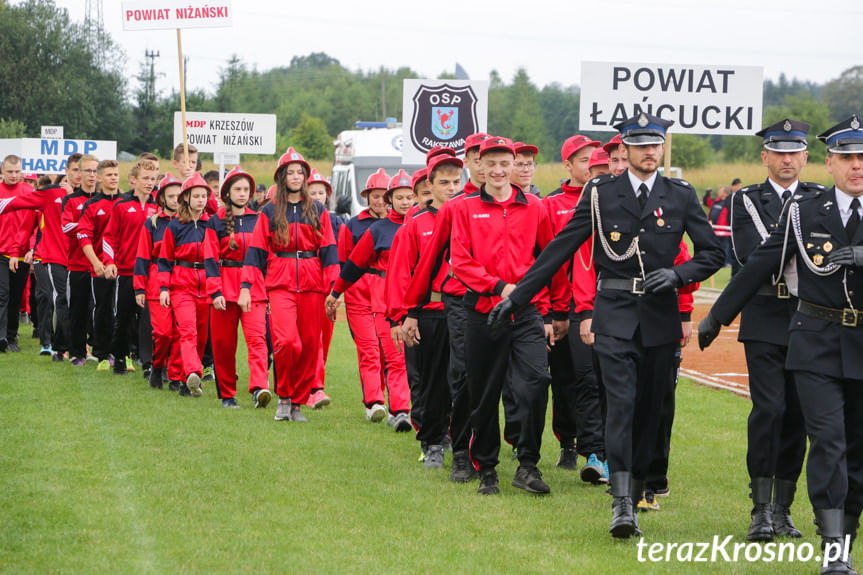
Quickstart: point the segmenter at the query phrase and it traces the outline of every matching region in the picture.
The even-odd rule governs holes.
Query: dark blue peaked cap
[[[764,149],[777,152],[797,152],[806,150],[808,146],[807,136],[810,125],[804,122],[789,119],[786,118],[759,131],[754,135],[763,137],[763,145]]]
[[[844,153],[863,153],[863,126],[856,113],[846,120],[830,128],[816,137],[826,144],[829,152],[841,154]]]
[[[674,124],[674,122],[642,112],[614,126],[620,133],[622,142],[627,145],[639,146],[664,143],[667,129]]]

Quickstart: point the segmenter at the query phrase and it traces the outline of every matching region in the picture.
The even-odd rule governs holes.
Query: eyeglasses
[[[93,175],[97,174],[97,170],[93,169],[86,169],[81,171],[86,174]]]
[[[514,164],[515,168],[519,170],[531,170],[535,168],[536,164],[533,162],[518,162]]]

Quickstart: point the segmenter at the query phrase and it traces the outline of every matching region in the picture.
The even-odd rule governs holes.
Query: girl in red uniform
[[[204,266],[204,254],[203,243],[208,216],[205,211],[209,188],[201,176],[196,173],[183,183],[177,217],[168,224],[163,239],[158,264],[160,291],[160,302],[163,307],[172,309],[174,326],[179,336],[179,349],[173,347],[172,354],[180,353],[185,384],[180,386],[180,395],[202,396],[202,369],[201,358],[207,343],[209,313]]]
[[[238,304],[243,311],[250,311],[253,299],[251,289],[256,281],[264,284],[271,307],[270,327],[274,350],[274,369],[279,403],[275,420],[307,421],[301,412],[301,405],[307,404],[315,379],[321,341],[321,322],[324,297],[338,274],[338,258],[330,220],[324,207],[310,198],[307,189],[307,179],[310,173],[310,166],[292,147],[279,160],[275,178],[277,189],[272,201],[263,208],[256,224],[251,243],[246,255]]]
[[[238,325],[241,321],[248,350],[249,378],[249,391],[253,396],[257,408],[266,407],[272,397],[268,388],[268,356],[266,340],[266,297],[262,282],[256,282],[251,286],[251,310],[243,313],[238,305],[243,263],[259,215],[247,206],[255,186],[254,178],[237,166],[226,177],[221,187],[220,194],[224,206],[209,220],[206,232],[204,250],[208,293],[212,299],[211,332],[218,396],[222,399],[222,407],[239,408],[235,398],[237,385],[236,358]]]
[[[160,211],[146,220],[139,238],[134,271],[133,284],[137,305],[149,312],[149,322],[152,329],[153,355],[149,379],[150,387],[162,389],[163,385],[162,378],[163,370],[167,367],[167,375],[171,391],[178,391],[182,377],[182,365],[177,354],[169,364],[170,350],[178,344],[174,328],[170,309],[162,307],[159,301],[158,259],[165,232],[169,223],[174,217],[178,208],[178,198],[183,184],[169,173],[162,180],[154,192],[156,203],[160,206]],[[147,317],[143,316],[142,321],[147,321]]]

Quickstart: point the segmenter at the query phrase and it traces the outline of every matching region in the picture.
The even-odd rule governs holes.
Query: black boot
[[[613,498],[612,509],[612,518],[610,532],[615,538],[630,538],[636,531],[636,523],[631,496],[631,474],[628,472],[617,472],[610,475],[610,481]]]
[[[774,535],[796,538],[802,537],[801,532],[797,529],[792,520],[790,513],[790,507],[793,502],[796,489],[796,482],[788,480],[774,479],[772,518]]]
[[[163,389],[163,384],[162,380],[161,369],[151,368],[148,379],[150,387],[156,389]]]
[[[630,497],[633,509],[633,517],[635,529],[635,536],[641,536],[642,532],[639,527],[638,510],[638,504],[644,496],[645,484],[643,480],[632,478],[630,485]]]
[[[753,499],[753,508],[751,512],[751,521],[747,537],[747,541],[772,541],[774,536],[773,526],[771,516],[771,505],[773,481],[772,478],[752,478],[750,483],[751,491],[750,497]]]
[[[859,514],[855,515],[846,511],[844,515],[844,521],[843,525],[844,533],[849,536],[849,557],[853,547],[853,545],[856,538],[860,518]]]
[[[845,549],[845,539],[843,527],[843,522],[844,509],[823,509],[814,511],[821,530],[822,541],[821,545],[823,558],[827,565],[822,562],[821,575],[857,575],[850,563],[850,548]],[[825,556],[829,551],[830,559]]]

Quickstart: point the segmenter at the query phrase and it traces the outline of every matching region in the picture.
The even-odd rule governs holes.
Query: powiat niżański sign
[[[189,144],[195,146],[199,152],[210,153],[266,154],[275,154],[277,120],[276,115],[196,112],[187,112],[186,117],[187,136]],[[183,142],[182,120],[181,112],[174,112],[174,145]]]
[[[703,66],[637,63],[583,62],[581,70],[580,131],[614,131],[614,125],[643,111],[676,122],[670,131],[677,134],[750,135],[761,128],[763,68],[755,66]]]

